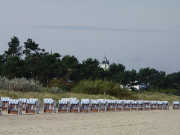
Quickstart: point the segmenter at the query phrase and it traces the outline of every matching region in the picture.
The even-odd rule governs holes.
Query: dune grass
[[[52,98],[57,101],[62,98],[68,98],[73,97],[79,99],[85,98],[92,99],[109,99],[118,100],[118,98],[108,95],[104,95],[100,94],[98,95],[84,94],[80,93],[66,92],[59,93],[43,92],[20,92],[14,91],[2,90],[1,88],[0,93],[0,97],[10,97],[14,99],[21,98],[37,98],[41,100],[41,101],[45,98]],[[132,99],[143,100],[153,100],[166,101],[170,101],[171,104],[174,101],[178,101],[180,100],[180,96],[173,95],[169,95],[164,93],[152,92],[133,92],[134,98]]]
[[[9,97],[14,99],[21,98],[37,98],[41,100],[41,101],[45,98],[52,98],[57,101],[62,98],[68,98],[73,97],[79,99],[85,98],[92,99],[111,99],[116,100],[117,98],[112,96],[106,95],[100,95],[102,94],[97,95],[83,94],[79,93],[65,92],[54,94],[56,93],[44,92],[22,92],[12,91],[4,90],[0,90],[0,97]]]
[[[134,94],[137,98],[137,99],[141,100],[145,99],[143,100],[156,100],[159,101],[157,100],[162,101],[169,101],[171,103],[174,101],[179,101],[180,100],[180,96],[172,95],[173,94],[168,94],[156,92],[137,92],[139,93],[134,93]]]

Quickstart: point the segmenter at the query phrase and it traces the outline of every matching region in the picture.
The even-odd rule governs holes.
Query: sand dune
[[[97,113],[71,114],[73,113],[67,114],[49,114],[29,115],[25,114],[21,115],[8,115],[7,112],[3,112],[3,116],[0,117],[0,135],[14,135],[12,134],[22,135],[26,134],[31,135],[44,135],[48,134],[57,135],[108,135],[165,135],[180,135],[180,111],[168,110],[170,111],[143,111],[121,112],[117,112]]]

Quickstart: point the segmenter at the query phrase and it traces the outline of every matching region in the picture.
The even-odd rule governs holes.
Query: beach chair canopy
[[[150,103],[150,101],[145,100],[144,103],[146,104]]]
[[[88,99],[81,99],[81,104],[89,104],[90,102],[90,100]]]
[[[54,102],[54,100],[50,98],[46,99],[43,99],[43,103],[48,104],[53,104]]]
[[[107,103],[110,104],[115,104],[117,102],[114,100],[107,100]]]
[[[145,102],[141,100],[140,100],[136,102],[138,102],[138,104],[143,104]]]
[[[157,104],[157,101],[150,101],[151,104]]]
[[[71,99],[70,102],[70,104],[79,104],[79,100],[77,99]]]
[[[132,104],[138,104],[138,101],[131,101]]]
[[[91,102],[91,104],[97,104],[97,106],[100,102],[101,101],[92,99]]]
[[[36,101],[39,99],[34,99],[30,98],[32,99],[27,99],[27,102],[25,103],[30,104],[36,104]]]
[[[123,101],[121,100],[116,100],[117,105],[118,104],[122,104]]]
[[[18,101],[22,101],[20,102],[25,103],[27,102],[27,98],[18,98]]]
[[[179,101],[173,101],[174,106],[176,103],[176,105],[180,103]]]
[[[9,104],[18,104],[20,102],[18,100],[14,99],[10,99],[9,102]]]
[[[131,104],[132,101],[128,100],[124,100],[124,104]]]
[[[164,103],[161,101],[157,101],[157,105],[158,104],[160,105]]]
[[[165,104],[169,104],[169,101],[162,101],[164,105]]]
[[[10,99],[10,97],[1,97],[1,101],[9,101]]]
[[[59,104],[68,104],[68,100],[61,100],[63,99],[59,100]]]
[[[96,99],[99,101],[103,104],[106,104],[107,100],[103,99]]]

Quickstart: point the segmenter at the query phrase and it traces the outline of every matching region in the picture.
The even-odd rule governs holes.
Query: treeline
[[[102,80],[111,81],[115,83],[119,83],[125,86],[128,84],[134,91],[134,86],[138,84],[142,83],[146,84],[146,90],[151,89],[155,89],[159,90],[164,89],[173,89],[180,90],[180,72],[170,74],[166,75],[165,71],[159,71],[153,68],[148,68],[150,67],[140,69],[138,72],[135,70],[126,70],[124,65],[120,64],[112,63],[107,71],[99,67],[100,62],[96,59],[89,58],[81,62],[74,56],[67,55],[62,57],[60,53],[45,52],[45,49],[41,49],[37,43],[31,39],[27,39],[23,46],[20,45],[20,40],[16,37],[12,37],[10,42],[8,42],[8,49],[2,54],[0,54],[0,76],[5,77],[9,79],[18,78],[34,79],[35,81],[39,81],[45,86],[53,87],[55,85],[59,87],[65,87],[63,88],[69,90],[72,88],[72,84],[74,84],[83,80],[92,80],[90,81],[98,80]]]

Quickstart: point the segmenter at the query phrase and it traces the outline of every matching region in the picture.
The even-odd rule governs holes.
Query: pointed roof
[[[104,58],[102,62],[100,63],[103,64],[109,64],[109,61],[106,57],[105,55]]]

